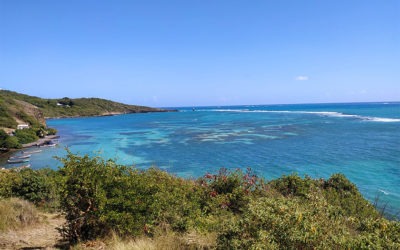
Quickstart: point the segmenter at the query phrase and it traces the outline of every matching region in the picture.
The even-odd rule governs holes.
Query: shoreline
[[[46,117],[43,118],[47,120],[50,119],[55,119],[74,118],[81,118],[100,117],[115,116],[129,114],[134,114],[153,113],[160,113],[175,112],[179,112],[179,111],[175,109],[171,110],[166,110],[160,109],[162,110],[152,111],[148,111],[130,112],[112,112],[106,113],[99,115],[83,115],[65,116]]]
[[[45,138],[40,138],[34,142],[29,143],[25,144],[22,144],[22,148],[17,149],[13,148],[8,150],[9,151],[1,151],[0,154],[0,166],[3,167],[7,166],[8,165],[7,161],[11,155],[12,156],[18,152],[23,151],[28,148],[39,147],[43,146],[47,144],[52,140],[60,138],[60,136],[58,135],[51,135],[47,136],[43,137]]]
[[[58,135],[49,135],[51,136],[46,136],[43,138],[38,139],[37,141],[25,144],[22,144],[22,149],[37,146],[37,147],[42,146],[48,144],[52,140],[60,138],[60,136]]]

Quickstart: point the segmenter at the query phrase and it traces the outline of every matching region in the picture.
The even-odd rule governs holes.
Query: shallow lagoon
[[[234,168],[245,168],[250,167],[265,178],[270,179],[295,172],[304,175],[326,178],[333,173],[342,172],[357,185],[362,193],[372,201],[379,195],[381,202],[388,202],[392,212],[400,211],[400,103],[365,103],[361,104],[331,104],[210,107],[196,108],[179,108],[180,112],[174,113],[159,113],[135,114],[105,117],[58,119],[48,120],[48,126],[57,128],[61,137],[59,148],[45,148],[41,153],[32,155],[31,163],[33,169],[47,167],[56,168],[60,163],[52,157],[65,155],[65,147],[76,153],[95,155],[114,159],[121,164],[132,165],[138,168],[147,168],[153,165],[180,176],[189,177],[197,177],[209,172],[214,172],[221,167]]]

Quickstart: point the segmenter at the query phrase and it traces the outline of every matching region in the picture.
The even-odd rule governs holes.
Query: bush
[[[250,196],[260,192],[264,188],[264,184],[263,180],[259,178],[248,168],[245,174],[239,169],[234,170],[236,171],[230,171],[225,168],[221,168],[217,174],[207,174],[198,180],[198,183],[205,188],[205,193],[203,199],[205,201],[209,201],[207,205],[209,210],[212,211],[218,208],[224,208],[236,213],[240,213],[247,204],[250,198]]]
[[[29,201],[42,208],[53,211],[58,209],[58,192],[59,194],[58,183],[59,176],[56,171],[48,169],[33,170],[29,169],[23,169],[20,171],[14,170],[0,171],[0,197],[18,197]]]
[[[15,148],[21,148],[21,146],[16,137],[10,136],[3,130],[1,128],[0,133],[0,148],[4,148],[8,149]]]
[[[348,216],[351,216],[359,218],[376,218],[380,217],[379,213],[375,208],[369,201],[365,200],[355,185],[350,182],[343,174],[334,174],[326,181],[322,185],[323,193],[328,203],[338,208],[338,210]]]
[[[400,223],[381,219],[364,218],[360,220],[337,213],[335,206],[329,205],[323,197],[316,194],[311,196],[306,204],[301,197],[293,197],[288,199],[283,196],[279,198],[265,197],[252,200],[247,209],[238,220],[230,221],[218,235],[218,247],[222,249],[400,249]]]
[[[1,144],[1,147],[9,149],[13,149],[11,148],[17,149],[22,148],[22,146],[19,142],[17,138],[13,136],[11,136],[7,137]]]
[[[285,196],[296,196],[306,198],[310,192],[311,189],[315,187],[317,182],[313,180],[309,177],[307,176],[303,179],[296,174],[292,174],[292,175],[282,177],[272,181],[269,184],[272,188],[276,190]]]
[[[33,142],[38,140],[39,138],[36,133],[36,130],[35,130],[31,128],[27,129],[20,129],[15,131],[15,135],[19,142],[19,143],[24,144]]]
[[[14,184],[12,188],[12,192],[13,196],[20,197],[40,206],[55,206],[54,202],[55,203],[58,199],[57,194],[57,190],[56,175],[54,171],[47,169],[36,170],[28,169],[24,169],[19,172],[20,180]]]
[[[57,134],[57,130],[54,128],[47,128],[46,131],[47,135],[53,135]]]
[[[98,158],[80,157],[68,153],[67,157],[62,160],[65,166],[59,170],[63,176],[61,195],[61,208],[65,211],[67,222],[63,230],[64,236],[72,242],[91,239],[109,234],[112,230],[122,235],[139,235],[144,234],[153,235],[157,226],[163,227],[163,225],[177,231],[186,231],[191,225],[192,219],[200,215],[199,206],[199,196],[194,182],[187,182],[156,169],[150,169],[146,171],[133,170],[116,164],[112,161],[105,161]]]

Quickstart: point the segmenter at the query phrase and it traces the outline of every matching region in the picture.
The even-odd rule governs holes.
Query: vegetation
[[[268,182],[254,175],[250,169],[246,171],[221,169],[217,174],[208,174],[198,179],[183,179],[154,168],[140,170],[118,165],[110,160],[106,161],[98,157],[80,156],[68,153],[67,157],[60,159],[64,166],[57,171],[45,170],[4,171],[0,172],[0,197],[22,197],[41,207],[60,210],[65,214],[66,222],[62,229],[63,236],[72,243],[85,242],[96,245],[100,238],[111,249],[136,249],[142,244],[159,249],[167,248],[252,249],[400,249],[400,222],[386,219],[367,201],[363,198],[355,186],[341,174],[335,174],[327,180],[321,179],[302,178],[296,175],[285,176]]]
[[[57,130],[52,128],[46,128],[43,126],[39,126],[41,127],[31,128],[27,129],[15,130],[12,135],[7,134],[3,129],[0,129],[0,148],[8,150],[9,149],[16,149],[21,148],[23,143],[24,144],[34,142],[41,138],[45,137],[47,135],[55,135],[57,132]]]
[[[13,230],[17,229],[34,224],[38,222],[39,218],[37,210],[34,205],[28,202],[29,201],[22,200],[18,198],[9,198],[7,199],[0,199],[0,232],[7,230]]]
[[[8,116],[1,116],[4,121],[0,120],[0,127],[7,127],[12,128],[17,126],[9,117],[16,116],[9,113],[7,106],[20,106],[15,100],[32,105],[40,110],[44,117],[50,117],[48,118],[59,117],[90,116],[107,115],[118,113],[133,113],[156,112],[166,111],[164,110],[142,106],[128,105],[107,100],[96,98],[85,98],[71,99],[67,97],[59,99],[44,99],[37,97],[22,94],[5,90],[0,90],[0,100],[4,100],[0,104],[0,113],[9,114]],[[9,102],[6,106],[5,102]],[[13,102],[14,100],[14,104],[10,104]]]
[[[22,144],[33,142],[47,135],[54,135],[57,130],[46,127],[45,117],[51,118],[60,117],[93,116],[107,115],[127,113],[162,112],[167,110],[151,108],[142,106],[128,105],[97,98],[85,98],[71,99],[67,97],[59,99],[43,99],[38,97],[30,96],[6,90],[0,90],[0,131],[5,130],[9,133],[15,131],[16,138],[4,136],[4,138],[0,138],[0,148],[5,149],[16,148],[20,148]],[[18,123],[28,124],[31,129],[16,130]]]
[[[0,97],[0,127],[13,128],[17,126],[17,123],[10,113],[9,109],[6,107],[8,106],[6,102],[2,99]]]
[[[37,135],[37,131],[35,131],[35,129],[30,128],[28,129],[20,129],[15,131],[15,136],[18,140],[19,143],[24,144],[28,143],[33,142],[39,139],[39,138]]]
[[[0,198],[18,197],[28,201],[43,209],[51,211],[56,211],[59,207],[59,182],[60,176],[58,172],[53,170],[47,169],[34,170],[27,168],[28,169],[16,170],[0,171]]]
[[[13,136],[8,135],[5,131],[0,129],[0,148],[6,148],[4,149],[15,148],[21,148],[21,145],[17,138]]]

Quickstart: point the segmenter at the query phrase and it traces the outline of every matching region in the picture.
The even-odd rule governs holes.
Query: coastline
[[[55,119],[74,118],[83,118],[98,117],[115,116],[127,114],[131,114],[148,113],[158,113],[175,112],[179,112],[179,111],[175,109],[171,110],[167,110],[161,109],[159,110],[151,111],[147,111],[129,112],[111,112],[105,113],[98,115],[83,115],[65,116],[46,117],[43,118],[46,119]]]
[[[29,143],[25,144],[22,144],[22,148],[27,148],[35,146],[42,146],[47,144],[52,141],[51,140],[60,138],[60,136],[58,135],[52,135],[48,136],[43,137],[45,138],[40,138],[40,139],[34,142]]]

